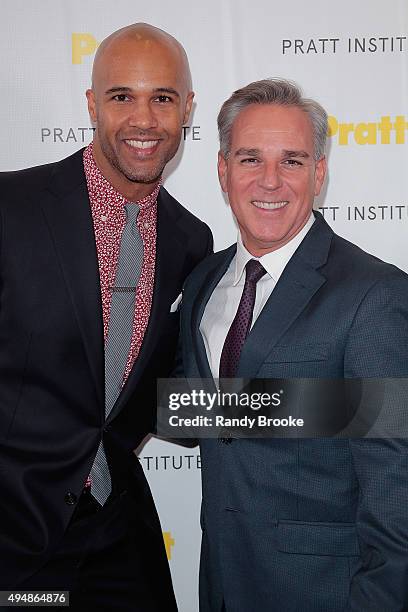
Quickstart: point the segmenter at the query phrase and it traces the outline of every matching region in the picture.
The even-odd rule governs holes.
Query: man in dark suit
[[[153,428],[157,377],[167,375],[172,364],[178,332],[178,312],[174,306],[186,276],[212,248],[212,238],[208,227],[181,206],[161,185],[162,170],[178,149],[183,124],[188,119],[194,95],[185,51],[171,35],[146,24],[134,24],[112,34],[99,47],[94,64],[91,89],[87,93],[89,111],[96,128],[92,145],[57,163],[16,172],[3,173],[0,178],[1,209],[0,366],[0,434],[1,517],[0,526],[1,589],[71,591],[71,609],[80,610],[160,612],[177,609],[157,513],[142,469],[133,451]]]
[[[294,83],[273,79],[253,83],[235,92],[224,104],[218,117],[220,138],[219,177],[239,227],[238,243],[202,262],[189,277],[184,288],[181,326],[183,374],[188,378],[284,378],[363,379],[408,377],[408,277],[402,271],[373,257],[334,233],[318,212],[312,213],[313,201],[323,184],[327,167],[324,154],[328,117],[320,105],[303,97]],[[406,439],[349,439],[202,439],[202,544],[200,595],[202,612],[299,612],[337,612],[348,610],[363,612],[400,612],[408,609],[408,445]],[[406,424],[406,404],[392,406]]]

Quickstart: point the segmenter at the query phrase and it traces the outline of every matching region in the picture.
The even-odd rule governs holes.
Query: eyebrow
[[[310,158],[310,156],[306,151],[302,150],[297,150],[299,151],[293,150],[283,150],[283,155],[290,158],[297,157],[306,158],[304,159]]]
[[[307,159],[311,157],[306,151],[302,150],[282,150],[282,156],[288,158],[303,158]],[[242,156],[252,156],[257,157],[255,156],[261,155],[261,151],[256,148],[241,148],[236,151],[234,155],[237,157]]]
[[[126,86],[115,86],[106,90],[105,95],[108,95],[114,93],[130,93],[135,90],[131,88]],[[171,87],[161,87],[153,89],[153,93],[159,93],[170,94],[175,96],[180,97],[178,91]]]
[[[249,148],[251,149],[244,148],[240,148],[235,152],[234,156],[238,157],[239,156],[256,156],[261,154],[260,150],[255,148]]]

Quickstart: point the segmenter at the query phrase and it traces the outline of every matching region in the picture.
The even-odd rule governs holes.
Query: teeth
[[[282,208],[288,204],[288,201],[274,202],[256,201],[252,201],[252,204],[259,208],[269,210],[274,210]]]
[[[157,140],[149,141],[129,140],[124,141],[129,145],[134,148],[141,149],[146,149],[154,147],[157,143],[158,142]]]

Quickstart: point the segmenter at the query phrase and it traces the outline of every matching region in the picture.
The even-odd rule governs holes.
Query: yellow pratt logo
[[[72,64],[82,64],[84,56],[88,56],[94,54],[96,50],[99,45],[99,43],[92,34],[88,33],[72,33]]]
[[[163,537],[165,545],[166,552],[168,560],[172,559],[171,558],[171,550],[174,545],[175,545],[175,541],[171,534],[171,532],[163,532]]]
[[[392,120],[390,116],[382,116],[378,122],[362,122],[358,123],[340,122],[335,116],[328,116],[328,137],[332,138],[336,141],[338,145],[349,145],[354,143],[360,145],[373,145],[380,144],[384,145],[395,144],[405,144],[406,134],[408,127],[408,122],[404,116],[398,115]]]

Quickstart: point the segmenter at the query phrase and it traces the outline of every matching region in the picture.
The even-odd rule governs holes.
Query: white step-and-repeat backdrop
[[[207,0],[203,4],[188,0],[136,2],[132,0],[86,0],[2,0],[0,30],[2,51],[0,112],[1,116],[0,170],[18,169],[63,158],[91,141],[92,134],[84,91],[89,87],[92,60],[99,41],[120,27],[141,20],[166,30],[182,42],[190,58],[196,101],[189,125],[184,128],[181,150],[167,171],[166,187],[180,201],[212,227],[217,251],[235,241],[236,229],[218,185],[216,173],[217,140],[216,117],[221,103],[237,88],[258,79],[279,75],[297,81],[307,95],[320,101],[330,114],[329,175],[326,188],[316,204],[335,231],[372,253],[408,271],[408,9],[407,0],[353,0],[331,1],[323,0],[279,2],[268,0]],[[196,612],[199,550],[200,458],[196,449],[186,449],[151,439],[138,454],[158,504],[180,612]]]

